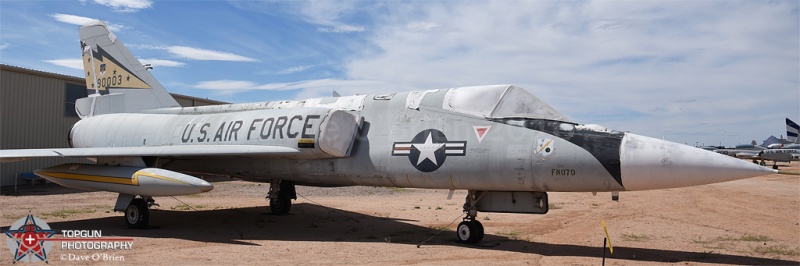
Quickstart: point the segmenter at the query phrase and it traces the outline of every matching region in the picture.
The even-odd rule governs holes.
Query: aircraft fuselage
[[[622,191],[619,151],[625,133],[578,128],[577,124],[548,120],[517,118],[493,119],[481,118],[442,109],[445,90],[427,94],[416,110],[406,106],[407,93],[399,93],[390,98],[363,97],[363,107],[348,111],[356,119],[364,117],[355,137],[344,134],[332,135],[345,130],[321,128],[331,109],[319,107],[299,107],[280,109],[268,109],[268,104],[244,104],[199,108],[168,108],[145,114],[111,114],[87,118],[78,123],[72,131],[72,140],[75,147],[96,147],[159,146],[207,144],[275,145],[297,148],[301,154],[283,157],[256,157],[200,158],[182,157],[158,160],[149,166],[185,172],[227,175],[251,181],[269,182],[273,179],[284,179],[312,185],[358,185],[449,189],[472,189],[510,191]],[[327,153],[319,148],[327,138],[338,138],[339,144],[351,145],[349,155]],[[332,102],[338,98],[326,99]]]

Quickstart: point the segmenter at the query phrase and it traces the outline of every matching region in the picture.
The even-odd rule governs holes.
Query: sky
[[[106,22],[118,38],[143,62],[155,66],[151,72],[170,92],[235,103],[329,97],[334,90],[344,95],[450,88],[476,85],[511,84],[524,88],[579,123],[593,124],[682,143],[729,146],[786,134],[784,118],[800,122],[800,1],[454,1],[450,0],[336,1],[192,1],[112,0],[16,1],[0,0],[0,63],[73,76],[82,77],[78,26],[98,18]]]

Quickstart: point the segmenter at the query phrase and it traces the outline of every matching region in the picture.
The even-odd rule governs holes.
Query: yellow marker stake
[[[601,222],[606,236],[607,242],[609,246],[610,253],[613,254],[613,247],[611,243],[611,240],[609,236],[605,221],[603,219]]]
[[[786,175],[800,175],[800,172],[796,172],[783,170],[780,170],[776,173]]]

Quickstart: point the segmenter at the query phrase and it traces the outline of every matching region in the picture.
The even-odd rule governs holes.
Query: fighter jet
[[[548,192],[611,192],[649,190],[701,185],[771,174],[777,171],[705,150],[663,140],[609,129],[601,126],[574,122],[524,89],[509,85],[476,86],[369,95],[362,95],[182,108],[123,44],[101,21],[80,27],[79,31],[88,88],[93,94],[76,102],[76,110],[82,119],[74,125],[69,135],[70,148],[2,150],[0,161],[13,161],[39,157],[83,157],[95,160],[95,164],[66,164],[36,170],[38,176],[67,187],[120,193],[113,210],[124,212],[126,225],[136,228],[147,227],[153,197],[199,193],[211,190],[213,185],[196,177],[200,174],[225,175],[249,181],[271,183],[267,196],[272,213],[284,214],[290,211],[296,185],[317,186],[375,186],[434,189],[467,190],[463,220],[457,227],[457,240],[473,244],[483,238],[484,228],[476,218],[479,211],[540,214],[548,213]]]

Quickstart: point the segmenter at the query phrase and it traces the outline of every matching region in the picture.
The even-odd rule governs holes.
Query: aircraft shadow
[[[50,223],[51,227],[55,229],[102,230],[104,235],[155,238],[172,238],[203,242],[212,242],[239,245],[258,245],[250,240],[315,241],[346,242],[388,242],[400,244],[417,245],[434,235],[439,230],[406,223],[407,220],[384,217],[380,214],[368,215],[306,203],[294,204],[290,214],[280,216],[268,214],[268,207],[259,207],[190,211],[162,210],[158,209],[151,211],[151,228],[142,230],[127,228],[121,215],[113,217]],[[429,241],[424,245],[436,245],[459,246],[467,248],[501,250],[547,256],[575,256],[602,259],[603,247],[565,244],[550,244],[511,239],[500,235],[487,234],[482,243],[493,243],[497,245],[467,245],[455,242],[454,225]],[[615,253],[606,257],[636,261],[665,262],[697,262],[721,264],[762,264],[775,265],[798,264],[798,261],[793,261],[723,254],[615,246]]]

